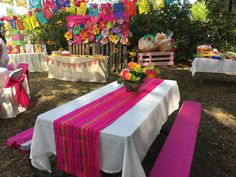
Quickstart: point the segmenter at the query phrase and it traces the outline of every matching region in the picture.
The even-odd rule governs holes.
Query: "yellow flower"
[[[63,51],[65,50],[61,47],[60,49],[59,47],[59,51]]]
[[[66,32],[64,35],[64,36],[66,39],[67,40],[71,40],[72,38],[72,34],[70,32]]]
[[[130,56],[135,57],[136,56],[136,52],[130,52],[130,54],[129,52]]]
[[[59,25],[62,25],[63,22],[60,20],[56,22],[58,26]]]
[[[114,48],[114,51],[113,49],[114,53],[118,53],[119,51],[119,49],[118,48]]]
[[[95,35],[100,34],[100,29],[99,28],[95,28],[93,31]]]
[[[47,43],[50,47],[51,46],[53,45],[53,42],[50,40],[48,40]]]

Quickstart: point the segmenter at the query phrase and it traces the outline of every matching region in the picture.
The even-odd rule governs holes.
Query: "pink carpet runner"
[[[77,176],[80,177],[100,177],[99,150],[100,131],[109,125],[125,113],[161,83],[163,82],[163,80],[157,79],[146,79],[144,83],[141,86],[138,93],[136,92],[127,92],[125,88],[126,87],[122,87],[112,92],[111,92],[92,102],[63,116],[55,121],[54,122],[54,128],[56,147],[57,161],[57,165],[58,169]]]

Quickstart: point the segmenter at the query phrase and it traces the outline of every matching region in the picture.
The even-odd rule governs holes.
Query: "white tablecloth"
[[[145,177],[145,175],[141,162],[158,134],[159,134],[162,126],[166,121],[169,115],[179,107],[180,96],[178,86],[176,81],[165,80],[157,87],[123,115],[109,126],[102,130],[100,136],[99,156],[101,169],[105,172],[112,173],[118,172],[122,170],[122,177]],[[49,111],[38,116],[35,125],[30,154],[31,162],[34,167],[45,170],[51,171],[49,156],[56,153],[54,135],[53,121],[70,112],[93,101],[102,96],[119,88],[121,86],[115,82],[114,82],[99,89],[76,99],[66,104]]]
[[[217,73],[234,74],[236,75],[236,60],[227,59],[221,60],[206,58],[195,58],[192,64],[191,70],[192,74],[193,77],[196,72],[206,72]]]
[[[9,64],[12,63],[16,66],[21,62],[28,63],[29,67],[29,71],[32,72],[43,72],[48,71],[47,63],[45,59],[45,53],[23,53],[21,54],[9,54],[10,60],[9,59]]]
[[[48,78],[55,78],[60,80],[73,81],[95,82],[106,82],[106,81],[108,70],[107,71],[108,56],[86,56],[82,55],[78,57],[74,56],[49,56],[47,57],[48,63]]]
[[[9,74],[7,69],[2,67],[0,67],[0,90],[4,87],[7,80]]]

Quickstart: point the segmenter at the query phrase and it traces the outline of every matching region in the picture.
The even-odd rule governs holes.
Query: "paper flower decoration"
[[[80,24],[80,28],[83,29],[85,28],[85,24]]]
[[[82,44],[83,40],[80,36],[76,35],[75,37],[74,35],[74,43],[79,45]]]
[[[109,40],[115,44],[117,44],[118,43],[120,38],[118,37],[120,36],[114,35],[110,35],[109,38]]]
[[[154,43],[155,39],[155,36],[151,34],[148,34],[146,35],[142,38],[145,38],[143,39],[148,41]]]
[[[121,38],[120,41],[121,44],[126,45],[127,45],[129,41],[128,38]]]
[[[129,36],[129,30],[125,28],[123,29],[122,30],[122,38],[125,38]]]
[[[122,26],[124,22],[124,19],[120,18],[117,20],[117,24],[120,26]]]
[[[113,27],[112,29],[112,33],[117,34],[121,33],[121,29],[118,27]]]
[[[89,34],[89,38],[88,36],[90,42],[93,42],[95,40],[95,36],[93,34]]]
[[[108,28],[104,28],[101,33],[102,37],[107,38],[109,35],[109,29]]]
[[[103,38],[100,42],[102,44],[107,44],[108,43],[108,39],[107,38]]]
[[[101,30],[105,28],[106,28],[106,26],[107,22],[103,21],[100,21],[99,26],[99,27]]]
[[[66,32],[64,35],[64,36],[66,39],[67,40],[73,39],[72,38],[72,34],[70,32]]]
[[[95,35],[100,34],[100,29],[99,28],[95,28],[93,31]]]
[[[68,43],[69,45],[73,45],[74,42],[71,40],[69,40]]]
[[[96,35],[95,39],[96,37],[96,42],[99,42],[101,39],[101,35],[100,34]]]
[[[80,33],[80,37],[84,40],[88,37],[88,33],[87,30],[82,30]]]
[[[78,26],[74,26],[73,31],[73,32],[75,35],[80,34],[81,28]]]
[[[107,24],[107,28],[110,29],[113,27],[113,23],[112,22],[108,22]]]

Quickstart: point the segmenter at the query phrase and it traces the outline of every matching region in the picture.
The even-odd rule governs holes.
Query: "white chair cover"
[[[10,86],[12,87],[5,87],[3,88],[0,100],[1,106],[1,118],[6,119],[11,118],[15,118],[18,114],[27,110],[27,107],[23,107],[22,105],[17,102],[16,97],[16,90],[15,85]],[[20,69],[15,70],[9,75],[9,79],[19,80],[22,76],[23,78],[23,82],[21,83],[29,98],[30,98],[30,91],[28,81],[26,74],[23,73],[23,69],[22,68],[18,68]]]

